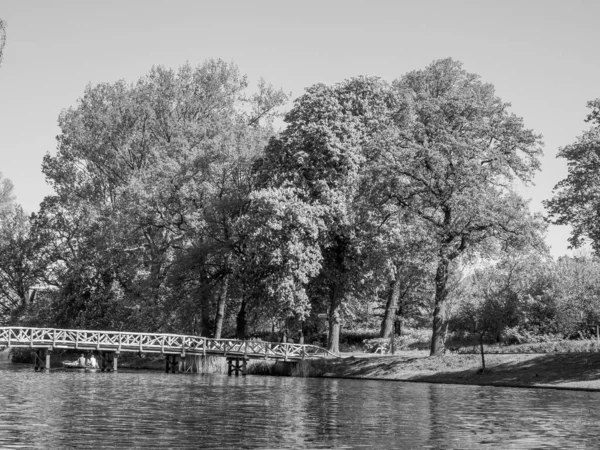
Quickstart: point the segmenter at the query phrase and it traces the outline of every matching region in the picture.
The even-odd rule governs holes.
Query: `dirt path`
[[[451,355],[439,357],[428,357],[422,352],[405,352],[394,356],[375,356],[363,354],[343,355],[340,359],[314,363],[314,367],[321,376],[363,378],[391,379],[413,381],[464,384],[530,387],[544,387],[578,389],[600,390],[600,353],[536,354],[486,355],[486,371],[481,372],[481,359],[479,355]]]

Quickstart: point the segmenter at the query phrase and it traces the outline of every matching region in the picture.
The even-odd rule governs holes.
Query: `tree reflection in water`
[[[561,448],[596,448],[595,438],[600,434],[600,414],[596,409],[600,394],[594,393],[356,380],[285,378],[251,376],[238,378],[218,375],[170,375],[154,372],[120,372],[116,374],[88,374],[67,372],[35,373],[29,367],[4,364],[0,365],[1,388],[0,395],[0,447],[18,446],[52,448],[77,447],[158,448],[188,447],[197,448],[417,448],[536,448],[550,446]]]

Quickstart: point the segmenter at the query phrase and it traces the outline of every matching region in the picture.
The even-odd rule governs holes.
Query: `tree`
[[[596,332],[596,326],[600,324],[600,262],[598,258],[584,252],[580,252],[572,257],[561,257],[557,262],[554,274],[555,286],[554,293],[556,298],[554,303],[556,327],[565,337],[573,337],[578,336],[582,338],[587,337],[590,331]]]
[[[589,239],[596,254],[600,255],[600,99],[596,99],[587,104],[591,111],[585,120],[593,126],[577,139],[573,144],[560,148],[557,157],[566,159],[568,164],[568,176],[553,188],[553,198],[544,202],[549,214],[549,219],[555,224],[572,226],[569,242],[571,246],[576,248],[582,245],[585,238]]]
[[[4,20],[0,18],[0,65],[1,65],[3,58],[3,52],[6,41],[6,24]]]
[[[322,256],[319,246],[319,233],[324,226],[318,206],[306,203],[299,199],[292,188],[275,189],[267,188],[252,193],[250,197],[251,202],[248,212],[237,224],[239,234],[244,236],[240,243],[241,266],[239,270],[239,276],[249,298],[260,299],[253,307],[261,311],[262,315],[276,321],[285,321],[289,319],[303,320],[308,316],[311,307],[306,288],[310,280],[318,274],[322,267]],[[239,337],[244,335],[240,330]]]
[[[363,218],[368,218],[365,207],[365,195],[371,188],[366,169],[377,157],[379,136],[386,130],[395,98],[387,84],[375,77],[358,77],[330,87],[320,84],[308,88],[303,96],[296,100],[293,109],[284,117],[288,125],[279,138],[271,140],[259,170],[265,187],[293,189],[300,200],[319,208],[324,226],[319,234],[320,250],[323,260],[321,274],[312,281],[320,286],[313,291],[326,298],[329,320],[328,349],[334,352],[339,351],[339,335],[342,322],[342,304],[357,293],[363,279],[361,244]]]
[[[38,221],[64,245],[56,245],[63,263],[62,285],[76,273],[81,279],[68,284],[88,292],[98,292],[104,298],[124,298],[120,302],[131,308],[132,326],[149,330],[169,329],[182,309],[177,285],[170,283],[174,268],[202,266],[196,275],[197,289],[186,289],[186,295],[199,295],[218,285],[211,277],[218,277],[225,299],[229,256],[232,250],[231,222],[243,209],[250,187],[247,177],[255,155],[263,148],[272,132],[271,120],[286,96],[261,80],[255,94],[247,94],[248,84],[235,65],[212,59],[194,69],[188,64],[175,71],[158,66],[132,86],[122,81],[89,86],[76,106],[63,112],[58,120],[61,128],[56,155],[45,155],[43,171],[57,194],[46,199]],[[198,248],[211,249],[212,253],[191,262]],[[102,286],[89,286],[88,280],[97,280]],[[189,263],[177,264],[176,258],[184,258]],[[204,303],[203,297],[191,303]]]
[[[508,245],[515,245],[534,238],[538,226],[528,211],[527,203],[510,189],[514,178],[529,182],[538,168],[541,151],[540,137],[524,127],[522,119],[508,112],[508,105],[495,96],[493,86],[481,82],[478,76],[462,69],[461,63],[448,59],[434,62],[424,70],[408,73],[394,83],[400,98],[405,99],[402,108],[410,119],[408,126],[403,121],[382,167],[381,188],[391,201],[411,212],[430,232],[436,244],[435,294],[431,355],[440,355],[443,350],[443,326],[442,309],[447,296],[448,270],[452,261],[464,254],[479,251],[501,238]]]
[[[387,283],[389,287],[383,290],[385,302],[385,307],[380,329],[380,337],[385,338],[391,338],[393,343],[393,336],[399,328],[396,324],[398,319],[402,321],[410,311],[422,306],[429,300],[432,275],[431,252],[432,254],[431,240],[424,234],[424,230],[419,223],[412,223],[405,218],[404,223],[399,223],[392,219],[388,219],[378,233],[374,235],[383,240],[382,248],[374,248],[374,254],[380,256],[383,260],[379,267],[389,266],[388,273],[384,274],[383,283]],[[391,234],[386,236],[382,231],[384,226]]]
[[[13,192],[14,188],[13,184],[11,180],[3,177],[2,172],[0,172],[0,212],[7,208],[11,205],[14,200]]]
[[[18,315],[26,309],[29,303],[31,288],[38,284],[42,276],[45,264],[39,254],[43,243],[32,234],[29,219],[19,205],[12,205],[0,213],[0,321],[7,321],[10,316],[18,319]]]
[[[485,371],[484,342],[500,342],[505,331],[509,328],[518,329],[527,325],[527,321],[531,318],[531,310],[535,300],[532,296],[532,291],[538,268],[545,265],[548,260],[537,252],[526,252],[514,254],[504,253],[500,261],[487,267],[477,269],[461,282],[460,295],[456,301],[455,310],[455,316],[451,318],[453,331],[460,333],[464,332],[478,337],[480,346],[483,370]]]

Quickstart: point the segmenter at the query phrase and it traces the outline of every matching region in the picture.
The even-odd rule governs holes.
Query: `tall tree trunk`
[[[339,353],[339,343],[341,328],[341,308],[347,281],[346,276],[345,257],[347,253],[348,243],[347,239],[340,235],[334,238],[335,245],[331,248],[329,256],[331,265],[330,269],[329,278],[331,285],[329,311],[329,321],[328,350],[334,353]]]
[[[381,338],[389,338],[393,332],[400,295],[400,287],[401,283],[400,276],[400,270],[398,265],[396,265],[396,273],[395,278],[392,283],[390,294],[387,301],[384,316],[381,325],[380,334]]]
[[[335,353],[339,353],[339,340],[341,328],[341,307],[343,290],[340,281],[335,281],[330,297],[329,316],[328,351]]]
[[[448,271],[450,260],[446,255],[441,252],[439,258],[435,279],[435,299],[433,317],[432,335],[430,356],[438,356],[443,354],[444,348],[443,338],[444,336],[444,321],[442,315],[442,308],[448,294],[447,285],[448,275]]]
[[[244,340],[246,336],[246,301],[245,296],[242,300],[240,309],[238,313],[237,319],[236,338],[240,340]]]
[[[484,334],[482,331],[480,334],[480,348],[482,364],[482,372],[485,371],[485,362],[484,351],[483,340]]]
[[[219,339],[221,338],[226,305],[227,301],[228,288],[229,282],[229,275],[227,274],[223,277],[221,288],[219,292],[217,303],[217,309],[215,321],[215,327],[214,338]]]

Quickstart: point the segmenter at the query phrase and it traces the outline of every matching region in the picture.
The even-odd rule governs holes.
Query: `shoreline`
[[[312,378],[324,378],[339,379],[354,380],[377,381],[413,383],[428,384],[438,384],[453,385],[468,386],[491,387],[525,389],[547,389],[567,391],[592,392],[600,392],[600,387],[596,388],[586,387],[576,387],[553,385],[538,384],[530,385],[519,384],[489,383],[462,382],[455,380],[450,380],[446,381],[442,380],[421,380],[417,378],[413,379],[391,378],[364,377],[348,376],[339,376],[319,375]]]
[[[400,352],[396,355],[375,356],[371,354],[360,354],[342,355],[340,359],[310,362],[309,376],[331,378],[428,383],[520,388],[568,390],[590,392],[600,392],[600,353],[509,354],[485,354],[486,370],[481,372],[481,355],[448,355],[436,357],[429,357],[423,352]]]
[[[321,360],[307,360],[298,364],[296,368],[291,370],[291,376],[301,377],[332,378],[372,381],[398,381],[412,383],[448,384],[513,388],[548,389],[590,392],[600,392],[600,353],[583,352],[579,353],[539,353],[485,354],[486,370],[481,372],[481,355],[467,354],[453,354],[430,358],[427,351],[401,351],[394,355],[381,355],[369,353],[342,353],[340,358]],[[130,357],[125,360],[120,368],[129,371],[147,370],[152,371],[162,371],[164,363],[161,359]],[[285,373],[274,369],[274,364],[270,364],[266,367],[259,363],[255,367],[249,366],[249,375],[262,376],[285,376]],[[215,364],[208,373],[225,373],[222,364]],[[0,357],[6,357],[8,352],[1,352]],[[54,368],[63,369],[54,361]]]

